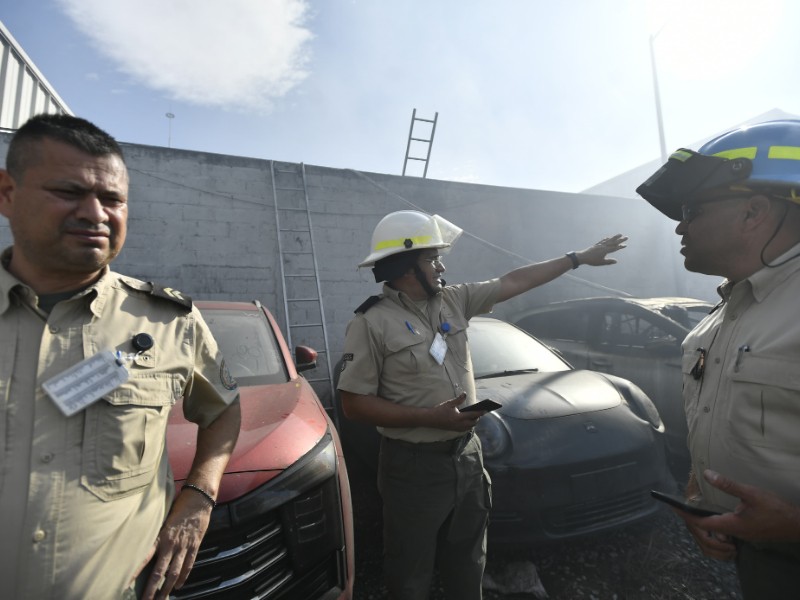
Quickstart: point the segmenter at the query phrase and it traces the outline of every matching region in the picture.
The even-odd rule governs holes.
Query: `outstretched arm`
[[[501,286],[497,302],[502,302],[543,284],[550,282],[573,268],[572,262],[567,255],[561,257],[519,268],[507,273],[500,278]],[[574,252],[579,263],[594,266],[616,264],[616,259],[606,257],[609,254],[625,248],[625,243],[628,238],[619,233],[609,238],[605,238],[592,246],[583,250]]]

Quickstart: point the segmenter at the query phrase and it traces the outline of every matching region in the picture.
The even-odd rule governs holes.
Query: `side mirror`
[[[295,347],[295,364],[297,372],[301,372],[316,368],[318,353],[313,349],[306,346],[299,345]]]

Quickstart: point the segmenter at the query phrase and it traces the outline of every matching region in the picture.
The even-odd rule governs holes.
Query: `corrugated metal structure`
[[[73,114],[69,108],[25,53],[2,22],[0,23],[0,128],[16,129],[35,114],[46,113],[60,113]]]

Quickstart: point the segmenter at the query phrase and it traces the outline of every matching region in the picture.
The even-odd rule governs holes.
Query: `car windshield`
[[[570,370],[570,366],[551,350],[540,342],[514,326],[501,321],[487,320],[471,321],[468,333],[474,375],[476,379],[509,374],[529,372],[550,372]]]
[[[287,371],[278,344],[266,318],[257,310],[244,311],[236,310],[205,309],[201,311],[220,347],[230,372],[240,385],[246,386],[285,383],[289,380]]]

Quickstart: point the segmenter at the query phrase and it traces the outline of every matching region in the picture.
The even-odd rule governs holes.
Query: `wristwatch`
[[[572,270],[577,269],[580,265],[580,263],[575,252],[571,251],[572,252],[567,252],[566,255],[570,260],[572,264]]]

